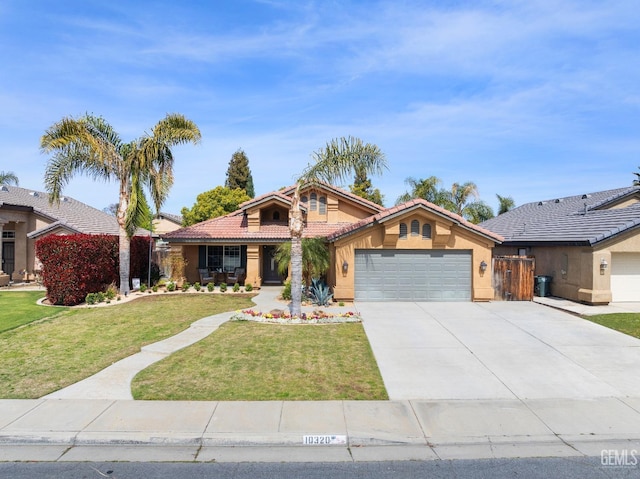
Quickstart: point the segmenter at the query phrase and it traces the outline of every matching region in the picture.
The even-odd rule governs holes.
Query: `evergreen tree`
[[[225,185],[227,188],[234,189],[238,188],[244,190],[249,197],[253,198],[255,195],[253,180],[249,165],[249,161],[244,151],[240,147],[232,156],[226,174],[226,178]]]
[[[355,173],[354,184],[349,186],[351,193],[373,202],[379,205],[383,206],[384,197],[381,193],[379,189],[373,189],[371,181],[368,177],[366,172],[363,168],[359,168]]]
[[[216,188],[202,193],[197,196],[196,202],[191,209],[183,206],[181,213],[183,220],[183,226],[188,226],[194,224],[213,218],[225,215],[237,210],[239,205],[250,199],[244,189],[236,188],[232,189],[227,187],[217,186]]]

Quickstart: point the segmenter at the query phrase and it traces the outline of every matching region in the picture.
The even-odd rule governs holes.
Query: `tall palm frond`
[[[129,261],[130,239],[138,226],[150,224],[151,212],[145,193],[147,187],[157,211],[166,198],[173,181],[173,156],[170,147],[189,142],[197,144],[202,136],[195,123],[178,114],[169,114],[154,126],[152,133],[125,144],[110,124],[101,117],[88,114],[78,119],[66,117],[51,126],[41,138],[41,148],[44,153],[54,153],[47,166],[45,173],[45,186],[50,195],[50,202],[59,201],[63,188],[76,173],[87,174],[94,179],[113,180],[119,182],[119,201],[116,215],[120,230],[120,292],[126,294],[129,290]]]
[[[17,176],[11,171],[0,171],[0,185],[10,185],[12,184],[16,186],[19,186],[19,181]]]
[[[509,196],[508,197],[504,197],[498,194],[496,194],[496,196],[499,202],[499,206],[498,215],[505,213],[509,211],[515,206],[515,202],[513,198]]]

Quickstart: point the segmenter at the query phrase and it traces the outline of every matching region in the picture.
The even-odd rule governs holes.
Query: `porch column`
[[[28,246],[27,236],[27,223],[23,221],[15,221],[15,237],[14,241],[15,249],[15,264],[14,271],[12,275],[12,280],[21,282],[28,278],[26,275],[19,272],[27,270]]]
[[[3,228],[7,221],[1,218],[0,219],[0,286],[5,286],[9,284],[10,279],[8,275],[4,273],[2,266],[3,262],[2,261],[2,246],[3,240],[2,238]]]
[[[259,288],[262,282],[260,262],[261,258],[260,253],[261,249],[261,245],[255,244],[249,244],[247,247],[247,259],[246,272],[247,276],[245,282],[251,283],[253,287]]]

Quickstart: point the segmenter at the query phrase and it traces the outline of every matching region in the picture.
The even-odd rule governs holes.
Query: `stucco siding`
[[[491,275],[489,271],[480,273],[480,264],[483,260],[490,264],[491,250],[495,243],[455,225],[442,223],[439,218],[425,214],[404,216],[382,224],[367,228],[357,233],[339,240],[335,244],[335,259],[333,275],[336,277],[334,295],[337,300],[351,300],[355,297],[354,282],[355,250],[380,249],[424,250],[438,249],[471,251],[472,263],[472,299],[476,301],[489,300],[493,299],[494,291],[491,282]],[[434,224],[439,221],[443,229],[447,229],[449,234],[440,236],[445,238],[445,242],[435,245],[433,239],[422,239],[421,235],[411,237],[410,230],[407,239],[400,239],[398,235],[398,226],[400,222],[410,223],[413,219]],[[343,270],[342,265],[346,261],[348,265],[347,272]]]

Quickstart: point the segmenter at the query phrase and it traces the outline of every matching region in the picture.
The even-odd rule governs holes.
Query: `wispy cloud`
[[[63,116],[91,112],[104,115],[125,138],[136,137],[170,111],[182,111],[200,125],[205,139],[200,147],[179,150],[175,185],[167,208],[174,211],[193,202],[197,193],[221,184],[230,155],[240,146],[248,152],[259,192],[289,184],[309,159],[309,154],[333,137],[352,134],[380,145],[387,154],[392,169],[382,178],[374,180],[392,202],[404,189],[404,177],[439,175],[445,182],[474,180],[490,202],[495,193],[515,195],[517,202],[534,200],[553,188],[558,196],[574,186],[595,190],[630,183],[640,149],[640,71],[637,67],[640,14],[636,0],[565,0],[490,0],[451,2],[398,1],[300,2],[262,0],[230,2],[114,2],[102,5],[77,1],[56,3],[37,13],[17,2],[0,5],[0,55],[5,62],[0,78],[0,155],[27,165],[22,175],[36,181],[31,169],[45,162],[36,148],[45,127]]]

